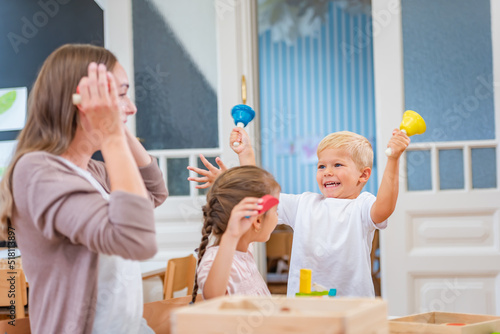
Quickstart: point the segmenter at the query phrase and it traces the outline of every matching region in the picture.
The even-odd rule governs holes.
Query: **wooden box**
[[[386,302],[380,299],[314,298],[289,298],[276,296],[270,297],[224,296],[195,305],[175,310],[171,316],[172,333],[180,334],[189,333],[215,333],[219,334],[228,333],[251,333],[255,334],[268,333],[278,334],[283,333],[328,333],[365,334],[369,333],[388,334],[388,326]]]
[[[390,320],[389,325],[390,333],[401,333],[410,334],[414,333],[443,334],[490,334],[500,330],[500,317],[496,316],[455,313],[437,312],[429,312]]]

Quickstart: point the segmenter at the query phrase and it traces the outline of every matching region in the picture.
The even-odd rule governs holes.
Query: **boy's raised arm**
[[[388,159],[384,172],[380,186],[378,191],[377,198],[371,209],[371,218],[375,224],[380,223],[388,219],[395,209],[399,190],[399,159],[409,144],[410,140],[406,134],[398,129],[394,129],[393,135],[387,146],[392,148],[392,155]]]

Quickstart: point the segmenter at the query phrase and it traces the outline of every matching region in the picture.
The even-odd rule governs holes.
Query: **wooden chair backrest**
[[[195,274],[196,270],[196,258],[192,254],[186,257],[170,259],[167,264],[164,285],[164,299],[168,299],[173,298],[173,292],[181,290],[187,287],[187,295],[191,295],[193,290]]]
[[[0,269],[0,306],[11,306],[13,300],[15,302],[15,306],[16,318],[24,318],[25,316],[24,306],[27,305],[27,290],[26,281],[24,273],[22,269],[16,269],[12,270],[8,269]]]
[[[266,243],[266,253],[267,257],[272,258],[281,258],[286,255],[290,260],[293,238],[293,233],[288,232],[284,231],[284,232],[278,231],[280,232],[273,232],[270,236],[269,240]]]

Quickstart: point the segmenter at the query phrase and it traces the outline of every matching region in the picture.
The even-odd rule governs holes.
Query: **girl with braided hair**
[[[207,203],[203,208],[204,224],[202,230],[202,238],[198,255],[198,264],[193,293],[193,303],[199,290],[205,300],[227,294],[264,295],[271,295],[266,284],[259,272],[252,253],[252,242],[264,242],[268,240],[278,221],[276,206],[260,215],[258,211],[262,209],[262,197],[268,194],[278,196],[281,188],[272,175],[259,167],[247,165],[229,169],[221,174],[215,181],[207,195]]]

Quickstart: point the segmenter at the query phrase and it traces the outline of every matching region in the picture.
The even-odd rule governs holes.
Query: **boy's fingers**
[[[394,141],[392,141],[396,144],[398,144],[402,146],[406,146],[405,147],[409,145],[409,140],[408,140],[404,138],[394,138]]]
[[[402,139],[397,137],[393,137],[391,140],[392,143],[403,143],[403,140]]]
[[[207,183],[203,183],[205,184],[195,186],[196,189],[205,189],[209,187],[210,185],[208,182]]]
[[[397,134],[398,137],[403,138],[409,138],[409,137],[405,132],[401,131]]]
[[[405,141],[405,142],[410,140],[410,137],[405,134],[404,132],[400,131],[401,132],[397,133],[391,137],[391,140]]]

